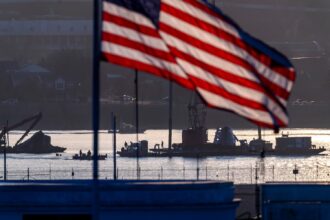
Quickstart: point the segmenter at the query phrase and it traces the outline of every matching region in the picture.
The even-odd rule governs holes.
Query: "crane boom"
[[[5,137],[5,136],[8,132],[17,128],[31,121],[33,122],[25,132],[20,139],[16,142],[15,146],[17,146],[28,134],[35,126],[41,119],[42,118],[42,114],[40,111],[39,113],[31,117],[25,119],[13,125],[9,126],[5,126],[2,130],[0,134],[0,143],[2,139],[3,141]]]

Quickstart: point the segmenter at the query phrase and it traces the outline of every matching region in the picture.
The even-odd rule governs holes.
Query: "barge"
[[[317,147],[312,144],[312,137],[289,137],[289,135],[283,135],[280,137],[276,138],[276,144],[274,149],[272,143],[264,140],[259,136],[259,139],[254,139],[248,143],[246,140],[238,140],[230,127],[225,127],[217,129],[213,143],[207,142],[207,129],[197,131],[191,130],[183,130],[182,135],[183,143],[174,144],[169,148],[162,148],[157,144],[153,148],[149,149],[148,145],[148,141],[144,140],[137,143],[133,143],[123,146],[120,151],[116,152],[122,157],[198,157],[221,156],[303,156],[308,156],[319,155],[326,150],[324,147]]]

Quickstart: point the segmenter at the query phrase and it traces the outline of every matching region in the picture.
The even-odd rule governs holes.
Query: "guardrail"
[[[117,179],[124,180],[137,179],[138,175],[141,179],[150,180],[169,180],[173,179],[178,180],[208,180],[231,181],[235,183],[244,183],[248,184],[255,183],[271,182],[302,181],[306,182],[313,181],[330,181],[330,167],[317,165],[313,167],[309,166],[280,167],[274,166],[264,166],[260,164],[256,166],[240,167],[233,167],[231,166],[215,168],[210,168],[206,166],[194,168],[188,167],[182,167],[182,169],[173,169],[161,167],[157,169],[140,168],[139,170],[117,167]],[[92,179],[92,168],[48,169],[32,169],[28,168],[25,170],[21,170],[11,169],[7,170],[7,180],[49,180],[72,179]],[[98,170],[100,179],[113,179],[113,171],[111,168],[103,169]],[[3,179],[1,173],[0,180]]]

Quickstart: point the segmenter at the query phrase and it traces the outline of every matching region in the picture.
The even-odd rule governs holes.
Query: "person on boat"
[[[125,141],[124,145],[125,147],[126,149],[128,145],[126,141]]]
[[[91,156],[91,152],[92,151],[88,150],[87,155],[89,158]]]
[[[80,149],[79,154],[80,158],[82,155],[82,150]]]
[[[165,147],[164,146],[164,142],[162,140],[161,144],[161,148]]]

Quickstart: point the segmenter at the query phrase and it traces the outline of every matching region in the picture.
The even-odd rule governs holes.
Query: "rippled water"
[[[312,156],[310,157],[267,157],[262,161],[256,157],[212,157],[199,159],[174,157],[175,158],[140,158],[139,162],[141,171],[141,178],[148,179],[198,179],[205,179],[228,180],[238,183],[249,183],[255,181],[256,167],[257,166],[258,181],[292,181],[296,180],[315,181],[326,181],[330,180],[330,163],[329,156]],[[76,161],[71,159],[73,154],[78,153],[80,149],[85,152],[92,148],[92,131],[79,131],[45,131],[45,133],[51,136],[53,145],[62,146],[67,148],[66,152],[59,158],[54,154],[39,155],[17,154],[9,154],[7,162],[8,172],[8,179],[57,179],[80,178],[91,178],[92,161]],[[289,129],[280,131],[291,136],[312,136],[313,145],[324,146],[327,150],[327,154],[330,149],[330,130],[326,129]],[[100,178],[112,178],[112,134],[109,134],[105,131],[100,131],[100,152],[109,154],[110,156],[106,161],[100,161]],[[122,158],[118,157],[118,175],[120,179],[129,179],[136,178],[136,169],[137,161],[133,158]],[[168,130],[147,130],[145,134],[138,135],[140,140],[144,139],[149,141],[149,147],[153,147],[157,143],[164,141],[164,146],[167,146]],[[257,136],[257,130],[235,130],[234,132],[239,139],[244,139],[251,140]],[[116,136],[118,149],[126,142],[136,142],[136,134],[120,134]],[[263,138],[270,141],[275,142],[275,138],[282,134],[275,134],[270,129],[263,132]],[[173,143],[181,143],[181,130],[173,130]],[[23,133],[19,131],[10,132],[10,143],[14,143],[20,136]],[[209,130],[209,141],[213,141],[215,130]],[[296,166],[300,173],[295,176],[291,172]],[[3,173],[3,163],[0,163],[0,177]],[[3,156],[1,155],[1,159],[3,162]]]

